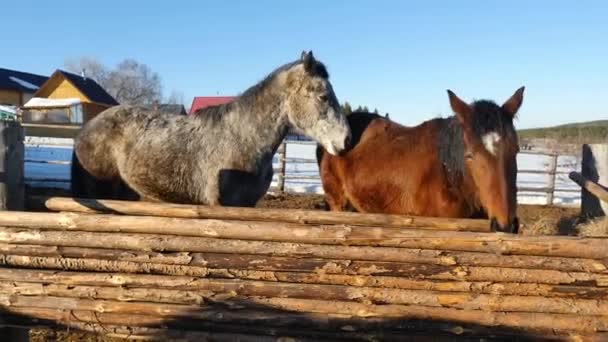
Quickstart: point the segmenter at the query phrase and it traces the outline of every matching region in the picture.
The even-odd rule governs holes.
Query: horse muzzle
[[[499,224],[495,218],[491,219],[490,227],[492,232],[503,232],[508,233],[517,234],[519,230],[519,221],[517,217],[515,217],[508,225],[507,227],[503,227]]]

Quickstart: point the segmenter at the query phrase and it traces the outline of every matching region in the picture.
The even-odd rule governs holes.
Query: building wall
[[[75,87],[68,81],[60,77],[54,76],[49,82],[48,86],[45,86],[36,96],[46,98],[53,99],[79,98],[83,103],[89,100]]]
[[[22,105],[21,100],[21,93],[17,91],[13,90],[8,90],[0,89],[0,104],[4,104],[18,106]]]
[[[20,105],[23,105],[29,101],[30,99],[34,97],[34,94],[32,93],[22,93],[22,104]]]
[[[88,122],[90,120],[103,111],[111,107],[93,103],[83,103],[84,118],[84,123]]]

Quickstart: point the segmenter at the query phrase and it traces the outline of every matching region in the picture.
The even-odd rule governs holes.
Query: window
[[[77,104],[70,107],[71,115],[70,119],[70,123],[75,124],[82,124],[83,122],[83,113],[82,106],[81,104]]]
[[[54,108],[52,109],[25,109],[23,113],[23,122],[28,123],[40,123],[61,124],[70,123],[69,108]]]

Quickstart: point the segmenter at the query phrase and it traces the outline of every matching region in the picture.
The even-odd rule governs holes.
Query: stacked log
[[[290,337],[300,340],[397,340],[428,336],[450,340],[456,337],[520,337],[561,339],[575,336],[602,339],[608,335],[608,243],[601,239],[570,237],[533,237],[479,232],[486,221],[261,209],[219,208],[151,203],[53,198],[38,201],[57,213],[5,212],[0,215],[0,302],[4,326],[34,326],[38,324],[53,324],[123,336],[221,340],[274,340],[278,337]]]

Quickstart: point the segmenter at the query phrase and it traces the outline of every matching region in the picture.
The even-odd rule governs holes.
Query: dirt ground
[[[536,205],[520,205],[518,209],[518,216],[522,225],[521,234],[528,235],[569,235],[575,233],[575,226],[578,221],[578,208],[570,208]],[[258,207],[263,208],[283,208],[319,210],[325,210],[325,203],[322,195],[297,194],[284,194],[282,195],[268,195],[258,203]],[[36,329],[30,331],[30,342],[49,342],[53,341],[72,342],[111,342],[128,341],[124,339],[105,337],[88,333],[72,332],[62,330]],[[43,195],[51,195],[49,192]]]

